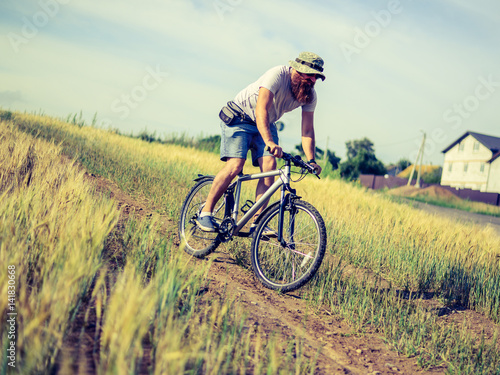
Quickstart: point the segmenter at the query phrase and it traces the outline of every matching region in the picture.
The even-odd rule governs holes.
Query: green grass
[[[17,366],[12,373],[43,373],[53,367],[62,348],[64,333],[70,329],[71,322],[103,266],[102,256],[104,242],[119,218],[115,202],[94,196],[93,188],[85,183],[83,173],[71,163],[60,159],[60,147],[35,139],[18,131],[12,124],[0,123],[0,234],[0,276],[2,293],[5,297],[0,302],[0,313],[4,318],[7,314],[7,282],[7,265],[15,266],[15,307],[17,326],[15,333],[17,354],[16,359]],[[0,327],[1,349],[7,345],[6,327],[3,323]],[[7,358],[2,354],[0,372],[7,373]]]
[[[359,276],[347,276],[343,274],[343,264],[332,263],[322,268],[319,275],[313,280],[313,284],[307,293],[307,298],[317,305],[327,305],[331,311],[349,321],[356,332],[373,331],[380,334],[392,348],[405,356],[415,358],[421,367],[429,369],[437,366],[447,368],[450,374],[498,374],[500,363],[500,341],[497,332],[493,338],[486,340],[471,333],[471,328],[465,319],[461,325],[445,324],[438,315],[437,311],[429,310],[424,301],[411,293],[394,287],[384,288],[366,278],[360,280]]]
[[[473,308],[499,321],[500,277],[494,239],[488,242],[475,228],[464,229],[420,215],[401,205],[366,193],[363,189],[342,182],[327,179],[299,185],[299,194],[312,201],[323,215],[328,226],[329,248],[327,257],[317,276],[302,292],[313,305],[327,307],[350,322],[356,330],[361,332],[368,327],[377,330],[397,350],[418,360],[422,367],[445,365],[450,373],[497,373],[500,366],[497,339],[481,341],[471,334],[466,325],[447,326],[417,299],[403,299],[399,291],[431,292],[450,306],[459,303]],[[196,150],[132,139],[97,129],[66,124],[49,119],[11,113],[9,119],[25,132],[59,144],[64,153],[80,161],[89,172],[104,176],[116,182],[120,188],[132,195],[143,198],[158,212],[176,219],[183,199],[191,184],[191,180],[198,172],[215,173],[220,166],[209,161],[217,159]],[[140,281],[146,286],[158,282],[163,255],[173,251],[155,233],[154,224],[130,224],[138,227],[128,230],[123,242],[127,247],[122,283],[132,280],[134,285]],[[209,354],[205,357],[196,354],[185,361],[188,368],[205,369],[207,364],[228,373],[235,363],[252,366],[249,357],[262,356],[261,349],[245,349],[245,355],[231,352],[235,359],[223,364]],[[382,277],[392,283],[388,291],[357,277],[348,277],[344,271],[347,265],[371,270],[376,277]],[[149,332],[143,341],[151,341],[151,329],[157,326],[153,317],[145,317],[138,321],[136,332]],[[217,356],[228,355],[228,350],[202,341],[196,343],[182,342],[179,347],[213,348]],[[231,318],[231,324],[238,326],[241,318],[234,303],[229,302],[221,319]],[[115,349],[116,355],[102,364],[108,373],[117,368],[123,349]],[[247,337],[248,332],[231,331],[229,338],[252,343],[258,343],[258,336]],[[144,347],[137,343],[138,347],[130,352],[130,366],[138,366]],[[206,306],[206,311],[224,311],[223,300],[218,305]],[[269,369],[279,362],[275,357],[265,365]],[[174,350],[168,359],[176,358],[180,352]],[[267,350],[269,358],[273,358],[272,344]],[[190,311],[191,302],[181,302]],[[197,262],[193,269],[202,268],[202,262]],[[208,314],[202,322],[213,322]],[[174,287],[166,295],[176,295]],[[179,261],[167,256],[175,265]],[[109,348],[114,347],[110,339]]]
[[[285,358],[282,354],[291,346],[301,347],[300,339],[282,339],[279,334],[264,341],[262,331],[250,329],[245,314],[234,301],[212,295],[204,296],[211,289],[206,277],[210,263],[201,264],[179,252],[169,237],[165,236],[158,217],[154,216],[151,220],[133,217],[128,221],[122,237],[118,242],[122,244],[125,263],[107,297],[102,294],[96,296],[102,300],[101,305],[106,307],[102,317],[102,333],[99,372],[109,374],[120,374],[139,371],[146,361],[156,373],[194,373],[226,374],[239,373],[309,373],[315,369],[314,361],[308,359],[300,353],[290,351]]]

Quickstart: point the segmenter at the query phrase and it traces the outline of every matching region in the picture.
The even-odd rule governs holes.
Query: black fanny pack
[[[231,125],[235,119],[239,119],[243,121],[252,123],[255,125],[254,121],[235,103],[233,101],[229,101],[226,106],[222,108],[219,114],[220,119],[227,125]]]

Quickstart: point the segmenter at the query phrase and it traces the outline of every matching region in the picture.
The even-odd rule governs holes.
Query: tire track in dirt
[[[424,371],[416,365],[416,360],[402,356],[390,350],[379,335],[370,332],[358,336],[350,326],[327,311],[310,307],[298,294],[291,293],[282,295],[265,288],[255,279],[252,272],[237,265],[229,255],[221,251],[217,251],[210,257],[216,257],[209,274],[213,284],[212,292],[222,297],[235,299],[248,315],[249,325],[259,325],[268,337],[275,333],[282,333],[286,338],[298,337],[302,338],[307,356],[313,359],[319,351],[316,374],[410,374],[427,373],[437,374],[444,373],[444,369],[437,368],[432,371]]]

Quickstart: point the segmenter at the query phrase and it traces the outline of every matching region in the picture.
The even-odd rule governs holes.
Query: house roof
[[[493,156],[488,162],[487,160],[487,163],[491,163],[492,162],[496,159],[500,157],[500,151],[495,154]]]
[[[486,147],[494,154],[493,158],[489,161],[492,161],[497,158],[500,154],[496,155],[500,150],[500,137],[491,136],[474,132],[468,131],[455,141],[442,151],[444,153],[448,152],[452,148],[459,143],[465,138],[470,135]]]

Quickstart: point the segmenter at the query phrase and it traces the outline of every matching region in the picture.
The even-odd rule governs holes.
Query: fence
[[[423,188],[433,185],[437,185],[451,192],[460,198],[472,201],[476,201],[498,206],[500,206],[500,193],[490,193],[469,189],[457,189],[453,187],[436,184],[427,184],[421,182],[420,186]],[[386,188],[390,189],[407,185],[408,179],[401,178],[393,176],[360,175],[359,179],[361,184],[366,187],[372,189],[377,190]],[[416,180],[412,180],[411,186],[416,184]]]

